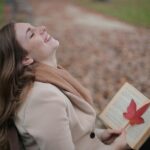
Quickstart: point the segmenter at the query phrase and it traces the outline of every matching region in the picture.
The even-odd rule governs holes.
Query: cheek
[[[38,39],[34,39],[31,44],[32,46],[32,48],[37,49],[41,47],[44,43],[42,40],[43,39],[36,38]]]
[[[50,51],[49,53],[50,47],[45,44],[42,40],[36,40],[31,42],[33,43],[31,45],[30,43],[29,53],[33,59],[39,61],[44,59],[48,56],[49,56]]]

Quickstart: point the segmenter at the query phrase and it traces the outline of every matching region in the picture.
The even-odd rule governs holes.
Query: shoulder
[[[39,82],[35,82],[32,88],[29,92],[26,98],[23,102],[17,114],[18,117],[23,119],[24,121],[25,116],[27,116],[26,114],[37,112],[47,111],[49,112],[54,109],[56,110],[61,108],[66,110],[68,106],[67,103],[67,101],[69,101],[68,97],[59,90],[55,85]]]
[[[39,82],[35,82],[33,87],[28,96],[26,100],[27,102],[26,107],[24,110],[24,117],[26,124],[28,121],[34,122],[32,121],[36,119],[34,118],[38,118],[42,115],[43,116],[43,114],[49,114],[48,117],[53,118],[53,115],[54,117],[56,113],[58,114],[66,114],[67,106],[68,108],[67,103],[68,99],[55,85],[44,83]],[[45,115],[44,117],[47,118]],[[59,116],[61,115],[57,115]]]
[[[37,102],[42,100],[42,101],[46,100],[51,101],[54,99],[57,101],[64,102],[65,104],[68,99],[67,97],[59,88],[52,84],[39,82],[35,82],[33,86],[33,87],[29,93],[28,97],[27,98],[27,102],[28,100],[28,99],[34,101],[35,99],[37,104]]]
[[[32,90],[30,94],[35,95],[33,94],[37,95],[38,93],[38,95],[46,93],[44,94],[48,93],[46,94],[50,93],[51,96],[52,92],[54,95],[54,93],[58,95],[64,95],[57,86],[54,85],[49,83],[35,82],[34,83]]]

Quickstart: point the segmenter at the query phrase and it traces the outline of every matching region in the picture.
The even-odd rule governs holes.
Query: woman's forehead
[[[26,33],[26,30],[30,27],[32,27],[32,25],[28,23],[16,23],[15,25],[15,29],[16,33],[21,33],[19,32],[23,33],[22,32]]]
[[[29,27],[32,27],[32,25],[28,23],[15,23],[15,26],[16,30],[20,30],[18,29],[24,30]]]

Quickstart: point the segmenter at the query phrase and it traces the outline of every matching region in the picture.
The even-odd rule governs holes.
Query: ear
[[[33,63],[34,59],[33,61],[33,58],[28,55],[23,59],[22,64],[25,66],[27,66]]]

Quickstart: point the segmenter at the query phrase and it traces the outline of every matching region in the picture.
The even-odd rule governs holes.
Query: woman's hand
[[[105,144],[109,144],[113,143],[116,138],[121,134],[121,130],[107,129],[103,131],[100,138],[101,138],[101,141]]]
[[[124,130],[122,130],[122,132],[114,141],[111,145],[111,146],[113,150],[131,150],[131,149],[127,143],[126,138],[126,131]]]

